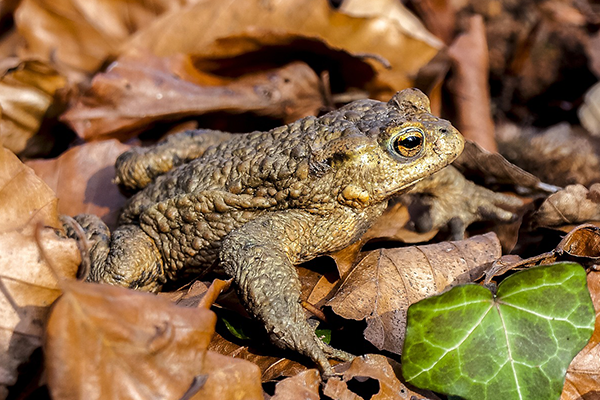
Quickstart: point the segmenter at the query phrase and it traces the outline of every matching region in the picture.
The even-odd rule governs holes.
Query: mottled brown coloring
[[[431,115],[427,97],[418,90],[410,89],[397,93],[388,103],[372,100],[356,101],[319,118],[308,117],[270,131],[239,134],[211,131],[189,131],[173,136],[153,147],[132,149],[117,159],[117,182],[131,191],[138,191],[128,202],[121,216],[120,227],[111,234],[97,217],[86,215],[77,217],[92,242],[91,257],[92,265],[91,280],[156,292],[166,281],[176,279],[183,273],[199,273],[217,263],[234,279],[240,297],[250,313],[262,321],[276,344],[295,350],[311,358],[328,374],[333,372],[326,357],[348,359],[353,356],[324,344],[314,334],[299,303],[300,285],[294,265],[343,248],[357,240],[384,211],[391,196],[402,192],[451,163],[463,149],[463,138],[449,122]]]

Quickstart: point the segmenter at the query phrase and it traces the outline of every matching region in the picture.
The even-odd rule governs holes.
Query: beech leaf
[[[161,56],[169,56],[179,53],[190,54],[209,59],[234,57],[249,52],[249,46],[233,46],[220,43],[223,39],[251,34],[250,44],[257,48],[261,45],[286,45],[286,41],[278,43],[270,40],[270,35],[276,33],[281,38],[292,35],[308,38],[318,38],[334,49],[343,49],[358,56],[362,56],[377,72],[381,90],[381,96],[386,97],[400,88],[410,86],[417,71],[435,55],[441,47],[439,41],[422,29],[417,35],[412,33],[415,29],[404,29],[397,19],[380,16],[366,18],[354,17],[332,10],[327,1],[309,0],[301,2],[286,0],[277,0],[266,3],[261,0],[236,1],[232,0],[207,0],[190,5],[178,11],[163,15],[145,30],[132,37],[127,46],[128,53],[142,49]],[[388,61],[391,66],[382,64],[381,57]],[[369,54],[378,57],[364,57]],[[422,40],[423,36],[427,36],[427,41]]]
[[[65,87],[66,79],[48,64],[40,61],[16,61],[11,65],[12,60],[4,60],[3,66],[5,70],[1,72],[0,83],[0,104],[1,108],[0,129],[0,144],[18,154],[27,147],[28,141],[38,132],[47,111],[54,102],[54,97],[57,91]]]
[[[590,272],[587,277],[588,286],[596,311],[596,318],[595,329],[591,339],[572,361],[568,369],[562,394],[560,400],[572,400],[591,399],[596,395],[597,397],[600,384],[600,272]]]
[[[158,121],[172,120],[219,111],[234,113],[252,112],[291,122],[308,115],[316,115],[323,105],[318,76],[309,66],[301,62],[295,62],[280,68],[245,75],[236,79],[226,79],[207,74],[195,68],[191,56],[179,55],[166,58],[160,58],[147,54],[119,58],[106,72],[95,75],[90,89],[62,117],[84,140],[95,140],[111,137],[126,139]]]
[[[475,285],[458,286],[443,294],[423,300],[409,307],[406,339],[402,357],[403,376],[409,383],[438,392],[460,396],[468,400],[505,399],[534,400],[557,399],[560,395],[569,363],[590,339],[594,328],[595,314],[587,287],[585,270],[577,263],[558,263],[520,271],[500,283],[496,296],[483,286]]]
[[[374,250],[368,253],[348,275],[333,298],[327,302],[335,313],[347,319],[366,320],[367,327],[364,333],[366,339],[382,350],[390,351],[397,354],[401,353],[406,323],[406,311],[411,304],[431,295],[438,293],[450,285],[471,281],[471,273],[478,274],[480,267],[497,259],[501,254],[500,244],[494,233],[476,236],[467,240],[404,248]]]
[[[206,351],[213,334],[216,317],[209,309],[180,307],[163,298],[149,294],[112,286],[77,282],[65,282],[65,294],[57,301],[49,319],[45,346],[49,387],[53,398],[72,399],[181,398],[198,376],[207,375],[207,380],[190,399],[207,399],[230,398],[235,394],[247,399],[262,399],[258,367],[244,360],[239,360]]]
[[[83,213],[94,214],[102,218],[110,228],[116,228],[118,216],[125,202],[126,198],[112,181],[115,176],[115,162],[118,156],[131,147],[114,140],[106,141],[86,143],[68,150],[55,159],[39,159],[30,161],[26,164],[33,169],[56,194],[59,198],[58,211],[62,214],[74,216]]]
[[[2,223],[0,230],[0,400],[7,396],[6,387],[15,384],[17,379],[17,367],[27,361],[33,351],[42,344],[43,329],[49,307],[60,294],[57,280],[46,261],[51,260],[55,273],[62,277],[75,277],[80,260],[79,253],[75,241],[58,237],[53,229],[59,227],[56,197],[44,182],[34,174],[32,170],[21,163],[17,157],[8,150],[0,147],[0,216]],[[39,243],[43,248],[46,257],[42,257],[34,235],[38,225],[47,226],[39,232]]]

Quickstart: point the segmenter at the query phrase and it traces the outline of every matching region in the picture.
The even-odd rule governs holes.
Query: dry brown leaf
[[[12,13],[16,8],[19,4],[21,0],[5,0],[0,3],[0,19],[3,19]]]
[[[456,30],[456,17],[457,9],[461,6],[460,2],[441,0],[421,0],[409,2],[414,7],[428,29],[445,43],[450,44],[453,38]]]
[[[74,241],[59,238],[52,227],[59,227],[56,197],[43,181],[37,177],[31,169],[23,165],[14,154],[0,146],[0,216],[3,222],[0,231],[0,322],[0,395],[0,399],[4,399],[7,394],[6,387],[15,383],[17,379],[17,368],[28,359],[33,350],[41,345],[44,326],[49,305],[61,294],[54,273],[62,277],[75,277],[80,260],[79,252]],[[41,256],[34,234],[38,224],[44,225],[40,233],[40,244],[45,251],[47,260]],[[48,260],[52,263],[53,273],[48,264]]]
[[[586,266],[590,266],[594,267],[600,258],[600,227],[590,224],[583,224],[567,230],[567,234],[553,250],[524,259],[516,255],[506,255],[495,261],[485,273],[486,277],[483,283],[488,284],[496,276],[500,276],[511,270],[519,270],[552,263],[558,261],[576,261]],[[567,226],[563,226],[558,230],[563,230]]]
[[[188,2],[184,0],[171,1],[167,0],[114,0],[106,1],[74,0],[23,0],[15,13],[15,23],[20,33],[27,41],[26,54],[43,60],[52,61],[62,71],[69,72],[70,78],[73,82],[81,80],[85,75],[96,71],[107,58],[117,55],[125,39],[138,30],[147,26],[162,13],[180,8]]]
[[[398,378],[395,371],[399,371],[399,365],[392,360],[387,359],[383,355],[368,354],[364,356],[356,357],[348,367],[347,363],[340,365],[336,368],[336,372],[343,372],[342,378],[333,377],[328,380],[324,389],[324,394],[334,400],[359,400],[364,399],[348,388],[347,383],[353,379],[357,382],[365,382],[367,378],[376,379],[379,385],[379,391],[372,396],[370,400],[400,400],[423,399],[423,397],[405,387]],[[355,390],[360,392],[360,386],[355,385]],[[343,371],[342,368],[348,368]]]
[[[34,160],[27,163],[55,192],[59,199],[58,208],[59,213],[72,216],[82,213],[98,214],[111,229],[116,227],[120,211],[126,200],[117,187],[112,181],[115,176],[114,166],[116,158],[130,147],[115,140],[105,141],[85,144],[73,148],[60,155],[58,158],[50,160]]]
[[[497,184],[505,184],[533,189],[544,190],[552,190],[556,189],[542,183],[539,178],[511,163],[500,154],[495,152],[490,152],[484,149],[476,143],[471,141],[466,141],[463,153],[459,157],[453,165],[466,175],[469,176],[477,175],[484,179],[486,185]]]
[[[326,303],[337,314],[347,319],[366,320],[365,338],[379,349],[401,354],[406,322],[406,312],[410,304],[440,292],[449,286],[472,281],[471,275],[478,276],[485,265],[492,262],[501,256],[500,244],[495,234],[491,233],[461,241],[440,243],[431,245],[402,248],[376,250],[368,253],[348,275],[333,298]]]
[[[1,109],[0,128],[0,144],[16,153],[22,152],[27,146],[29,140],[38,132],[45,114],[54,101],[55,93],[66,86],[66,79],[47,63],[36,61],[22,61],[11,59],[3,61],[0,67],[2,77],[0,79],[0,105]]]
[[[106,399],[153,398],[158,397],[180,399],[196,378],[206,375],[207,380],[193,398],[220,399],[222,394],[231,394],[231,390],[254,399],[262,393],[259,380],[258,368],[238,360],[224,359],[217,355],[207,353],[207,347],[214,332],[215,314],[204,308],[195,309],[176,306],[167,300],[156,296],[113,286],[68,281],[65,285],[64,294],[56,304],[49,319],[45,344],[49,387],[53,398],[68,399]],[[229,376],[230,383],[224,383],[224,375]],[[235,376],[235,382],[230,380]]]
[[[587,275],[588,286],[596,312],[596,318],[595,329],[591,339],[587,344],[572,361],[567,371],[566,380],[560,400],[570,400],[593,399],[600,397],[600,272],[592,272]]]
[[[371,0],[367,2],[360,0],[344,0],[339,11],[352,16],[361,17],[379,17],[392,19],[396,22],[399,29],[405,34],[419,39],[435,48],[439,48],[443,47],[443,43],[436,37],[429,32],[417,17],[406,8],[402,3],[395,0]]]
[[[227,340],[217,333],[209,345],[208,349],[217,353],[233,357],[237,359],[246,360],[251,362],[259,367],[261,375],[260,379],[264,382],[273,380],[282,377],[293,376],[307,370],[307,367],[295,361],[285,358],[271,356],[263,354],[257,349],[246,346],[241,346]]]
[[[556,193],[548,197],[535,213],[532,223],[536,226],[545,227],[552,227],[564,225],[575,225],[590,221],[600,221],[600,184],[594,184],[589,190],[582,185],[570,185]]]
[[[583,127],[591,134],[595,136],[600,136],[600,83],[593,86],[586,92],[584,102],[578,110],[578,117]]]
[[[449,55],[453,62],[455,74],[449,82],[449,88],[453,95],[457,111],[457,127],[466,138],[475,142],[487,150],[493,152],[497,151],[494,135],[494,125],[491,115],[490,97],[488,79],[489,68],[487,43],[484,23],[482,16],[476,15],[469,20],[468,32],[460,36],[456,40],[449,48]]]
[[[310,369],[293,376],[285,379],[276,384],[274,396],[269,400],[285,400],[292,399],[315,400],[320,400],[319,389],[319,385],[321,382],[320,373],[315,369]]]
[[[262,388],[260,381],[260,372],[258,367],[252,363],[245,360],[225,356],[211,351],[207,351],[203,371],[208,375],[208,379],[202,388],[189,400],[214,400],[233,399],[256,400],[264,400]]]
[[[0,37],[0,60],[12,59],[16,58],[19,50],[21,48],[25,45],[25,41],[23,37],[19,35],[14,27]]]
[[[435,229],[425,233],[418,233],[406,227],[407,222],[411,219],[406,207],[400,201],[390,205],[384,213],[370,229],[363,235],[359,241],[339,251],[334,253],[330,257],[336,262],[338,276],[343,279],[348,273],[361,259],[360,252],[363,246],[370,241],[398,241],[406,243],[419,243],[428,242],[439,232]],[[329,273],[324,276],[321,276],[315,284],[311,286],[306,300],[317,307],[322,306],[327,299],[333,295],[333,289],[339,285],[339,279],[334,279]]]
[[[232,113],[253,112],[290,122],[308,115],[316,115],[323,105],[319,79],[313,70],[304,63],[297,62],[278,69],[265,71],[241,77],[236,80],[219,78],[201,72],[194,67],[190,56],[180,55],[162,59],[148,54],[131,57],[122,57],[105,72],[95,76],[90,90],[82,97],[62,117],[84,140],[96,140],[109,137],[126,139],[155,122],[204,114],[208,112],[223,111]]]
[[[299,2],[288,0],[274,0],[266,2],[262,0],[237,1],[205,0],[175,12],[166,14],[142,32],[138,33],[126,46],[130,51],[147,50],[159,56],[170,56],[178,53],[191,54],[206,58],[230,58],[250,51],[249,45],[263,46],[263,42],[272,45],[277,45],[270,38],[271,34],[284,34],[321,40],[333,49],[343,49],[356,55],[374,54],[387,60],[392,67],[388,69],[378,60],[367,57],[367,62],[377,71],[379,80],[377,96],[387,97],[401,88],[411,86],[413,75],[438,52],[438,48],[404,32],[394,19],[381,17],[365,18],[355,18],[332,10],[324,0],[310,0]],[[230,42],[221,42],[226,37],[241,37],[248,34],[253,39],[242,46],[232,46]]]
[[[600,259],[600,228],[591,224],[585,224],[577,227],[570,231],[561,241],[556,248],[556,252],[559,256],[565,254],[577,258],[584,258],[596,261]]]

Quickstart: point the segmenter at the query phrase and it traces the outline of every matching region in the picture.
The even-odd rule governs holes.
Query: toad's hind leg
[[[210,147],[218,144],[229,139],[233,134],[212,130],[189,130],[172,135],[153,146],[147,147],[135,147],[120,155],[116,162],[116,183],[131,191],[135,191],[143,189],[157,177],[167,172],[177,166],[199,157]]]
[[[242,301],[250,313],[263,322],[274,343],[283,348],[287,348],[301,353],[315,361],[326,376],[333,374],[333,370],[327,359],[328,356],[348,361],[353,358],[351,354],[332,348],[318,338],[306,319],[304,311],[300,303],[300,293],[301,285],[295,268],[284,250],[285,247],[281,241],[283,235],[277,222],[270,216],[266,218],[259,218],[248,223],[231,233],[224,239],[220,254],[220,261],[226,272],[233,278]]]
[[[161,256],[154,242],[139,226],[131,224],[120,226],[111,234],[104,222],[95,215],[82,214],[74,217],[84,230],[89,246],[91,269],[87,281],[113,284],[146,291],[158,291],[166,280]],[[75,238],[76,236],[73,230],[66,225],[68,236]]]

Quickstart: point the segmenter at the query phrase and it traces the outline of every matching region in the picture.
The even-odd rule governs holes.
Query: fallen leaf
[[[45,160],[40,159],[30,161],[26,164],[33,169],[40,178],[53,189],[59,199],[58,206],[59,213],[72,216],[83,213],[94,214],[102,218],[112,230],[116,227],[118,217],[126,199],[112,181],[116,175],[114,165],[117,157],[131,147],[114,140],[100,142],[88,143],[72,148],[62,154],[57,159]]]
[[[586,258],[595,261],[600,260],[600,228],[590,224],[585,224],[577,227],[570,231],[557,246],[555,252],[560,256],[564,254],[577,258]]]
[[[326,303],[337,314],[347,319],[367,320],[367,327],[364,333],[366,339],[381,350],[386,350],[397,354],[401,354],[406,322],[406,311],[411,304],[426,297],[440,292],[449,286],[472,281],[472,275],[478,276],[484,266],[500,257],[501,249],[495,234],[491,233],[462,241],[441,243],[437,244],[404,248],[382,249],[369,252],[348,275],[333,298]]]
[[[596,318],[595,329],[591,339],[588,343],[578,354],[573,360],[568,368],[566,378],[561,397],[561,400],[570,400],[593,399],[600,395],[600,288],[600,272],[590,272],[587,276],[588,289],[589,289],[596,313]]]
[[[19,153],[26,149],[29,140],[38,132],[47,111],[54,102],[55,93],[66,86],[66,79],[49,64],[39,61],[21,61],[13,59],[3,61],[0,82],[0,105],[1,109],[0,128],[0,144],[14,152]]]
[[[593,306],[587,287],[585,270],[578,263],[556,263],[518,272],[503,281],[495,294],[483,286],[474,284],[458,286],[443,294],[425,299],[412,305],[408,311],[408,324],[402,358],[402,373],[407,382],[419,387],[472,400],[513,399],[532,400],[557,398],[563,387],[567,366],[588,341],[592,334],[595,317]]]
[[[600,85],[596,84],[589,89],[585,94],[584,103],[578,108],[578,117],[583,127],[591,134],[597,137],[600,136]]]
[[[419,39],[433,47],[438,49],[443,47],[443,43],[435,36],[430,33],[416,16],[412,13],[400,2],[393,0],[373,0],[366,2],[359,0],[344,0],[338,11],[352,16],[361,17],[376,17],[389,18],[396,22],[399,29],[405,34]]]
[[[438,37],[445,43],[450,44],[455,34],[456,28],[456,16],[457,10],[462,4],[459,2],[452,2],[436,0],[419,0],[411,3],[423,21],[425,25],[432,33]]]
[[[259,349],[243,345],[239,345],[228,340],[216,333],[208,348],[211,351],[224,355],[251,362],[260,368],[260,378],[262,382],[271,381],[279,378],[293,376],[309,369],[296,361],[285,358],[263,354]]]
[[[538,177],[526,171],[504,158],[502,154],[487,151],[473,141],[466,140],[463,152],[453,164],[458,169],[464,174],[469,177],[476,176],[484,180],[486,185],[501,184],[505,184],[527,188],[552,192],[559,189],[542,183]]]
[[[197,377],[207,376],[206,381],[192,399],[218,399],[222,395],[230,396],[234,393],[258,400],[262,394],[257,367],[237,360],[225,359],[218,355],[207,353],[207,347],[213,335],[216,318],[213,312],[204,308],[195,309],[177,306],[165,299],[149,294],[112,286],[77,282],[65,282],[63,296],[56,302],[48,323],[45,345],[49,388],[53,398],[68,399],[104,399],[139,398],[181,398]],[[230,380],[225,384],[224,376]]]
[[[0,231],[0,322],[0,395],[0,400],[7,397],[7,387],[13,385],[17,379],[17,368],[27,361],[32,352],[41,345],[44,332],[44,326],[49,307],[60,294],[56,276],[74,278],[80,261],[79,252],[74,241],[60,238],[56,235],[54,228],[60,227],[57,210],[57,199],[48,186],[29,168],[23,165],[13,153],[0,147],[0,216],[3,222]],[[35,237],[35,231],[38,224],[42,224],[39,244],[44,250],[45,257],[41,256]]]
[[[181,55],[163,59],[147,54],[141,56],[121,58],[111,65],[107,71],[94,77],[91,89],[81,97],[62,117],[84,140],[96,140],[109,137],[127,139],[156,122],[180,119],[187,116],[196,116],[210,112],[223,111],[234,113],[252,112],[291,122],[308,115],[316,115],[323,105],[319,79],[312,69],[302,62],[295,62],[281,68],[248,75],[233,80],[214,77],[195,69],[191,57]]]
[[[490,73],[488,78],[493,100],[495,117],[507,116],[512,120],[518,120],[525,125],[545,126],[574,118],[573,112],[585,91],[599,79],[590,71],[589,59],[584,52],[590,36],[587,24],[580,25],[581,17],[588,19],[588,24],[597,17],[588,3],[583,4],[573,0],[525,1],[512,3],[508,1],[492,1],[463,0],[450,2],[449,6],[456,9],[456,23],[453,27],[456,32],[466,26],[472,15],[481,15],[485,21],[485,33],[488,41]],[[434,3],[445,3],[439,0]],[[572,16],[580,13],[579,17]]]
[[[334,294],[333,289],[339,285],[339,278],[345,278],[348,273],[362,258],[360,254],[362,248],[367,242],[388,241],[397,241],[405,243],[421,243],[428,242],[439,232],[435,229],[425,233],[419,233],[408,227],[407,224],[410,220],[410,216],[407,208],[401,201],[396,201],[389,206],[384,213],[370,229],[355,243],[330,255],[335,262],[337,267],[338,277],[333,277],[327,273],[320,277],[317,282],[310,286],[310,290],[305,291],[308,293],[307,300],[309,303],[319,307]]]
[[[13,12],[19,4],[21,0],[4,0],[0,6],[0,19],[2,20],[8,16],[13,13]]]
[[[205,384],[190,400],[214,400],[231,399],[264,400],[262,388],[260,381],[260,372],[257,366],[252,363],[245,360],[226,356],[207,350],[203,372],[209,375]]]
[[[520,270],[542,265],[553,263],[557,261],[576,261],[585,266],[589,266],[594,267],[595,263],[600,259],[600,228],[591,224],[583,224],[570,229],[567,234],[553,250],[524,259],[516,255],[508,255],[504,256],[492,263],[491,267],[485,272],[486,277],[483,282],[484,285],[490,283],[493,277],[502,275],[512,270]]]
[[[347,368],[343,373],[342,378],[330,378],[326,383],[323,391],[325,395],[334,400],[358,400],[366,398],[355,393],[361,389],[360,383],[364,383],[371,379],[376,380],[379,386],[379,390],[372,395],[371,400],[397,400],[424,399],[420,395],[408,389],[401,383],[396,374],[395,370],[399,370],[399,366],[394,362],[381,355],[372,354],[368,354],[363,356],[357,357],[352,361],[348,367],[347,363],[339,365],[336,369],[336,372],[342,372],[341,369],[345,367]],[[348,388],[348,383],[354,379],[353,391]],[[396,364],[396,368],[392,367],[391,363]]]
[[[532,224],[538,227],[554,227],[564,225],[576,225],[593,220],[600,221],[600,184],[594,184],[589,190],[582,185],[570,185],[556,193],[549,196],[539,208],[533,217]]]
[[[277,383],[274,396],[269,400],[305,399],[304,400],[320,400],[319,387],[321,380],[319,372],[315,369],[310,369],[285,379]]]
[[[600,181],[600,139],[592,137],[580,127],[571,125],[565,122],[550,127],[542,130],[535,128],[523,128],[513,124],[504,124],[499,126],[496,132],[500,153],[511,162],[528,171],[543,181],[554,185],[563,186],[577,183],[587,186]]]
[[[334,49],[343,49],[358,56],[377,55],[364,58],[378,74],[377,89],[372,93],[385,98],[400,89],[411,85],[413,75],[440,50],[405,32],[394,19],[381,17],[363,18],[351,17],[339,12],[333,11],[325,1],[310,0],[299,3],[291,0],[277,0],[266,2],[261,0],[239,1],[206,0],[165,15],[134,37],[125,46],[130,51],[147,50],[159,56],[170,56],[178,53],[195,55],[200,58],[215,59],[231,58],[249,52],[249,46],[222,45],[219,41],[225,38],[249,35],[253,38],[250,43],[257,47],[267,44],[276,45],[269,38],[270,33],[276,33],[285,38],[281,33],[322,40]],[[391,69],[381,63],[381,57],[389,62]]]
[[[121,0],[99,1],[77,0],[22,0],[14,16],[19,33],[28,41],[25,53],[40,59],[54,62],[60,70],[69,73],[71,82],[78,82],[88,74],[96,71],[107,58],[117,55],[125,39],[141,28],[146,27],[162,13],[180,8],[186,4],[185,0],[172,1],[168,0],[154,0],[150,2],[143,0]]]
[[[488,51],[483,18],[479,14],[470,18],[466,34],[459,36],[449,48],[448,52],[453,63],[455,73],[448,83],[449,89],[453,96],[457,111],[457,117],[456,126],[466,138],[475,142],[485,149],[492,152],[497,151],[494,135],[494,124],[492,120],[488,78],[489,72]]]

